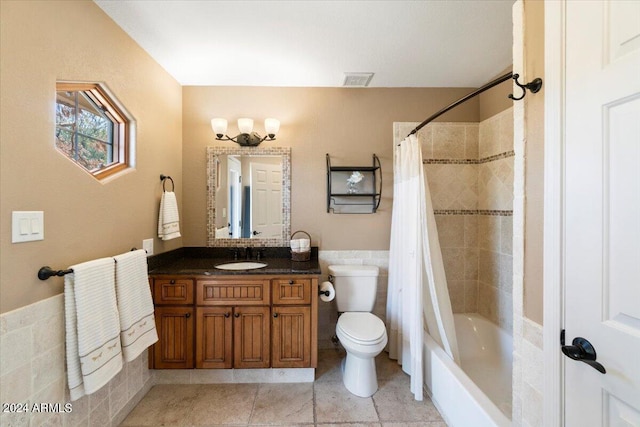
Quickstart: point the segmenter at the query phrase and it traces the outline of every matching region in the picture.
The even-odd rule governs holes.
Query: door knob
[[[226,312],[225,314],[224,312],[224,317],[227,318],[230,316],[230,313]]]
[[[240,313],[236,312],[235,314],[234,312],[234,317],[239,318],[240,317]]]
[[[586,339],[581,337],[577,337],[572,340],[572,345],[562,345],[561,349],[564,355],[572,359],[586,363],[603,374],[605,374],[606,370],[603,365],[596,361],[596,352],[594,346]],[[564,335],[562,335],[561,344],[564,344]]]
[[[273,316],[275,318],[279,317],[278,316],[278,313],[274,313]]]

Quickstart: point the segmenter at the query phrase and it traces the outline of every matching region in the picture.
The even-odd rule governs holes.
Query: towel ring
[[[175,184],[173,180],[170,176],[167,176],[162,174],[161,173],[160,178],[163,184],[163,191],[167,192],[166,191],[165,184],[167,179],[171,181],[172,186],[171,191],[173,192],[175,188]]]

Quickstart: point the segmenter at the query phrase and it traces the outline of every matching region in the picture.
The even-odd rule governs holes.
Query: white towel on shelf
[[[120,339],[120,327],[116,300],[114,259],[110,258],[103,258],[71,266],[72,272],[64,277],[67,374],[71,400],[76,400],[86,394],[92,394],[106,384],[121,370],[123,363]]]
[[[136,250],[113,257],[116,261],[115,270],[116,293],[120,324],[120,340],[125,362],[133,360],[138,356],[148,347],[158,341],[154,315],[154,307],[148,279],[147,259],[145,250]]]
[[[158,236],[163,240],[170,240],[181,236],[179,229],[179,216],[176,196],[174,192],[164,191],[161,198],[158,226]]]

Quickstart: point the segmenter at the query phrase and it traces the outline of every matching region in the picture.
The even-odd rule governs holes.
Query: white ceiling
[[[487,82],[511,64],[511,8],[514,0],[318,1],[254,1],[94,0],[100,7],[182,85],[342,87],[345,72],[375,72],[370,87],[477,87]]]

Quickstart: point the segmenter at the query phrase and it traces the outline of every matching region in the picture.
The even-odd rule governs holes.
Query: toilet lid
[[[337,323],[337,327],[346,335],[350,338],[359,343],[374,344],[385,338],[386,330],[384,323],[376,316],[367,312],[346,312],[340,316]]]

